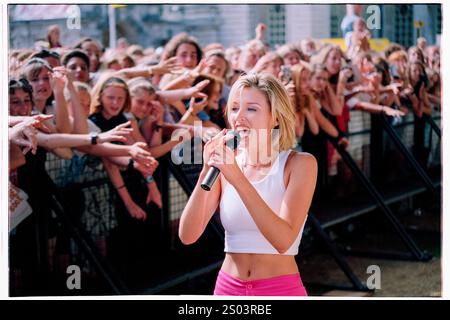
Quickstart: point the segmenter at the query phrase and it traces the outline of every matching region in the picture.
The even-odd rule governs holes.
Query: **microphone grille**
[[[227,141],[227,147],[233,150],[237,148],[240,142],[241,138],[238,132],[232,130],[227,133],[233,136],[233,138]]]

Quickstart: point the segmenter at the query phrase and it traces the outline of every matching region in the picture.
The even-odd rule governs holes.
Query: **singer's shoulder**
[[[311,154],[306,152],[302,152],[294,150],[291,150],[289,156],[290,161],[299,162],[312,163],[317,162],[315,157]]]
[[[317,160],[313,155],[309,153],[292,150],[289,155],[289,157],[287,161],[286,166],[292,170],[289,171],[295,171],[296,173],[313,172],[317,172]]]

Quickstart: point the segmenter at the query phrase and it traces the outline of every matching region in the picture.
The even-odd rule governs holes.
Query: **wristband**
[[[96,145],[97,143],[97,136],[98,138],[97,132],[93,132],[92,134],[91,132],[91,143],[92,145]]]

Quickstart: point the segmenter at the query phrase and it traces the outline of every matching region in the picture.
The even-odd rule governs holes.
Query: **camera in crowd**
[[[341,68],[341,72],[346,71],[344,70],[349,70],[351,72],[351,76],[347,78],[347,83],[350,83],[355,81],[355,79],[352,67],[350,61],[346,61],[348,62]]]
[[[292,74],[291,70],[289,66],[283,66],[281,67],[282,73],[282,81],[286,83],[289,83],[292,79]]]

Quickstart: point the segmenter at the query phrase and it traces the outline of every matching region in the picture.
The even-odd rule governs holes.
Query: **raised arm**
[[[115,75],[127,78],[144,77],[151,77],[155,75],[163,75],[165,74],[179,71],[181,67],[179,63],[178,64],[176,56],[171,58],[160,62],[156,65],[150,66],[138,66],[130,68],[120,69]]]
[[[337,137],[339,133],[337,129],[335,127],[322,113],[316,106],[314,109],[313,107],[314,116],[320,129],[321,129],[328,134],[333,137]]]
[[[70,74],[68,74],[67,89],[69,93],[72,108],[73,124],[73,133],[80,134],[86,134],[89,132],[87,119],[87,115],[83,109],[80,102],[78,94],[73,84],[72,77]]]
[[[179,139],[182,136],[189,136],[191,131],[190,129],[179,129],[180,131],[176,134],[169,140],[164,143],[158,145],[150,146],[149,149],[152,155],[156,158],[158,158],[169,152],[176,146],[183,141]]]
[[[38,144],[39,145],[48,149],[52,149],[60,147],[66,147],[70,148],[74,147],[90,145],[92,142],[92,137],[87,134],[71,134],[59,133],[53,134],[46,134],[38,131],[36,135]],[[130,129],[125,127],[129,124],[125,123],[109,131],[102,133],[98,134],[97,143],[109,142],[114,141],[122,141],[122,142],[126,140],[125,136],[130,133]]]
[[[355,106],[355,109],[360,110],[366,111],[372,113],[384,113],[388,116],[403,116],[406,114],[402,111],[393,109],[393,108],[387,106],[381,105],[376,104],[368,102],[358,101]]]
[[[174,102],[186,99],[193,97],[200,98],[204,98],[206,95],[201,92],[208,84],[210,80],[204,80],[193,86],[188,88],[171,90],[163,90],[157,91],[157,94],[163,103],[167,103],[170,104]]]
[[[330,104],[329,106],[330,108],[331,114],[337,116],[341,115],[343,110],[344,104],[344,99],[343,92],[342,90],[342,94],[337,95],[334,91],[330,84],[328,82],[326,89],[326,95],[328,96],[328,100]]]
[[[70,122],[69,117],[67,105],[64,94],[64,88],[67,81],[67,70],[63,67],[55,67],[53,73],[50,73],[51,85],[53,92],[55,100],[55,124],[56,128],[59,133],[72,133],[72,126]]]
[[[313,135],[317,135],[319,132],[319,124],[316,118],[315,113],[315,112],[319,112],[320,114],[320,110],[317,108],[313,106],[312,111],[312,113],[308,108],[304,108],[302,112],[308,124],[308,126]],[[314,99],[313,102],[315,103]]]
[[[151,160],[151,154],[145,149],[147,144],[139,142],[132,145],[120,145],[109,143],[104,143],[100,144],[81,147],[77,147],[77,149],[83,152],[91,154],[95,156],[104,157],[131,157],[133,160],[144,163]]]
[[[206,66],[206,60],[204,59],[203,58],[195,68],[191,70],[187,70],[182,74],[168,83],[163,86],[162,85],[162,90],[171,90],[184,88],[191,87],[195,79],[200,75],[202,71]]]

